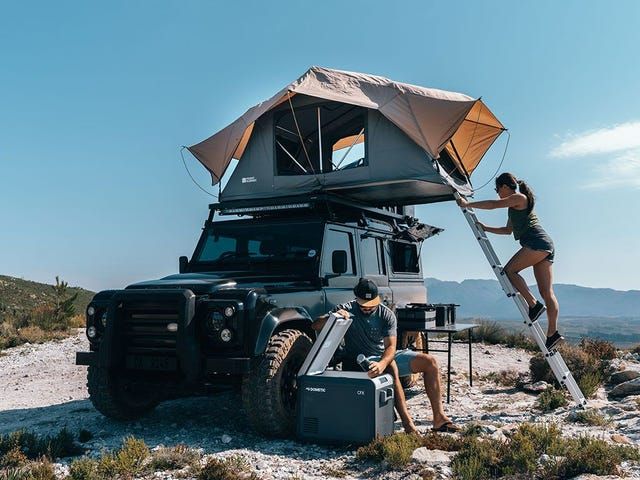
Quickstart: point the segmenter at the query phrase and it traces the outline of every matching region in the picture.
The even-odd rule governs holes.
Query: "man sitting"
[[[396,351],[397,335],[397,320],[393,312],[380,302],[377,285],[370,280],[362,278],[354,288],[355,299],[347,303],[337,306],[331,311],[347,318],[351,317],[353,321],[345,335],[343,370],[357,371],[361,370],[356,361],[357,355],[362,354],[370,360],[369,377],[373,378],[385,373],[391,374],[394,379],[395,405],[407,433],[419,433],[408,411],[403,389],[398,377],[422,372],[426,392],[431,404],[433,415],[433,431],[454,432],[458,429],[445,414],[442,400],[439,368],[436,359],[431,355],[408,350]],[[320,331],[328,318],[328,314],[318,318],[312,326],[316,331]]]

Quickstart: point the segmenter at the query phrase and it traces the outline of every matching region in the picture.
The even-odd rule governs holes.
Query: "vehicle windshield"
[[[317,274],[318,260],[322,243],[323,225],[319,222],[298,222],[240,223],[233,221],[216,222],[205,231],[205,239],[195,253],[191,264],[199,270],[215,271],[241,269],[264,270],[270,273],[296,273]]]

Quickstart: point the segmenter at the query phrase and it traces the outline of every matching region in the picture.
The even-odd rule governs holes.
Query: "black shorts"
[[[545,251],[549,253],[546,259],[553,263],[555,255],[555,249],[553,241],[543,228],[539,226],[533,226],[528,229],[519,239],[521,246],[537,251]]]

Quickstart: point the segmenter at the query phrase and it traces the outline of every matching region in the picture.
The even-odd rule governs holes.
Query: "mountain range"
[[[426,278],[425,282],[429,303],[459,303],[458,314],[462,317],[487,317],[495,319],[511,319],[519,316],[516,306],[503,292],[497,280],[471,279],[460,282],[450,281],[443,281],[433,278]],[[554,291],[560,305],[561,314],[573,317],[583,316],[588,317],[624,317],[640,321],[640,290],[621,291],[605,288],[592,288],[569,284],[554,284]],[[529,287],[534,295],[540,299],[536,285]]]

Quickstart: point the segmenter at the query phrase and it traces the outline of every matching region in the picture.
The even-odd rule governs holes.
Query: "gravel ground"
[[[303,444],[292,440],[273,440],[254,434],[246,423],[240,408],[239,394],[231,392],[212,396],[176,400],[163,403],[145,418],[132,423],[120,423],[103,417],[91,405],[86,392],[86,367],[74,366],[75,352],[89,348],[82,330],[78,334],[64,340],[40,345],[25,345],[7,350],[0,357],[0,434],[24,428],[41,433],[55,433],[65,426],[76,434],[81,428],[93,432],[94,438],[85,445],[90,454],[118,447],[125,436],[130,435],[143,439],[149,446],[185,444],[219,456],[243,455],[263,478],[287,479],[292,478],[327,478],[339,471],[347,475],[343,478],[406,478],[408,472],[389,472],[380,467],[356,462],[354,449]],[[640,439],[640,421],[636,396],[617,402],[610,402],[602,389],[590,406],[598,408],[614,420],[608,427],[589,427],[564,421],[571,412],[571,406],[545,415],[534,410],[535,395],[500,386],[484,378],[488,373],[508,369],[527,373],[530,354],[522,350],[474,344],[474,387],[469,386],[467,345],[454,345],[451,405],[444,405],[450,417],[460,425],[473,421],[497,426],[495,435],[524,421],[547,422],[562,422],[565,435],[589,434],[608,439],[615,434],[622,434],[626,440],[637,444]],[[431,428],[431,414],[427,398],[420,387],[413,387],[407,391],[409,407],[419,429],[424,432]],[[436,468],[441,478],[450,476],[445,462]],[[628,467],[626,473],[640,479],[640,469]],[[446,362],[445,354],[437,354],[444,373]],[[637,362],[627,362],[639,369]]]

